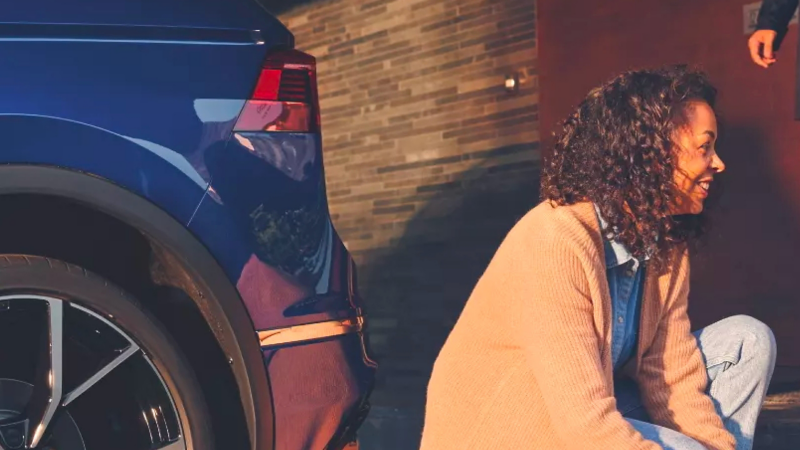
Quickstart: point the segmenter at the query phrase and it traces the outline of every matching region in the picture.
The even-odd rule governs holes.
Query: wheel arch
[[[33,165],[0,165],[0,200],[16,196],[38,196],[72,202],[115,220],[140,233],[149,243],[160,270],[153,270],[155,281],[166,283],[185,292],[196,306],[228,361],[236,383],[252,450],[271,450],[273,446],[274,426],[270,388],[262,353],[249,315],[233,284],[215,259],[198,239],[182,224],[151,202],[105,179],[83,173],[61,168]]]

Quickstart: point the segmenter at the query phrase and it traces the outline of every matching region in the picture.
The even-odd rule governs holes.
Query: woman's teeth
[[[706,191],[708,191],[710,186],[710,182],[708,181],[703,181],[705,182],[700,182],[698,185],[703,189]]]

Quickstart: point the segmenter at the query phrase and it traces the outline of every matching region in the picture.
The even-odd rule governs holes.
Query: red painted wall
[[[771,325],[778,339],[779,365],[800,367],[800,182],[800,121],[793,121],[795,63],[797,27],[793,26],[779,55],[778,64],[767,71],[756,66],[749,59],[743,27],[743,5],[751,2],[739,0],[539,0],[540,122],[546,153],[556,126],[592,87],[623,70],[677,63],[696,64],[707,72],[720,90],[718,109],[724,127],[719,151],[729,168],[722,180],[722,194],[714,214],[714,228],[703,251],[694,258],[690,314],[696,329],[728,315],[742,313],[753,315]]]

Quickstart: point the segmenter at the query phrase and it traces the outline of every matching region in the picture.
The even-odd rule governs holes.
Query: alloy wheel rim
[[[5,324],[29,337],[16,343],[35,353],[29,357],[24,351],[14,361],[32,370],[19,370],[30,375],[13,378],[0,375],[0,410],[5,410],[4,418],[0,418],[0,449],[78,450],[91,450],[92,442],[108,445],[109,440],[120,439],[124,442],[114,447],[135,450],[187,450],[179,416],[172,393],[154,363],[133,337],[112,321],[113,317],[103,315],[75,302],[53,296],[23,293],[0,296],[0,328]],[[24,409],[18,406],[26,388],[29,392]],[[16,406],[2,400],[4,391],[9,398],[16,397]],[[108,408],[106,420],[97,408]],[[109,430],[100,429],[97,423],[104,423]],[[42,326],[36,330],[36,321]],[[37,331],[41,339],[36,340]]]

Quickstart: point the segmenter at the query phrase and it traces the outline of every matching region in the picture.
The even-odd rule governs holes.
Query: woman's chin
[[[690,215],[698,215],[702,213],[704,209],[704,205],[703,202],[693,202],[689,204],[683,204],[674,209],[673,216]]]
[[[697,215],[701,214],[703,212],[704,208],[704,202],[702,201],[695,201],[697,202],[693,202],[689,209],[690,210],[687,214]]]

